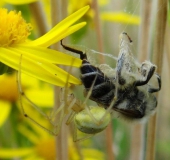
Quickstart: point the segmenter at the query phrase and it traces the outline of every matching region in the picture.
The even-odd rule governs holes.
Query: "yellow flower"
[[[69,0],[68,12],[71,13],[75,12],[77,10],[82,7],[86,6],[87,5],[92,5],[92,0],[82,0],[78,2],[80,3],[76,3],[79,1],[75,0]],[[89,17],[87,18],[92,18],[94,16],[94,12],[93,9],[90,9],[86,14],[87,17],[85,18]]]
[[[136,15],[129,14],[124,12],[115,12],[103,11],[103,9],[100,13],[100,16],[102,21],[106,21],[120,23],[135,25],[139,25],[140,23],[140,17]],[[86,5],[93,5],[92,2],[94,1],[90,0],[82,0],[81,3],[80,1],[78,6],[77,4],[77,0],[69,0],[69,5],[68,9],[69,13],[73,13],[73,12],[81,7],[85,6]],[[92,6],[92,8],[86,13],[86,20],[87,22],[87,17],[93,19],[95,13],[94,13],[95,11]],[[99,0],[98,3],[100,7],[105,5],[109,5],[109,1],[107,0]]]
[[[80,3],[76,3],[79,1],[75,0],[69,0],[68,12],[71,13],[75,12],[76,10],[80,9],[80,8],[85,6],[88,5],[92,6],[93,4],[93,0],[82,0],[78,2]],[[93,10],[93,6],[86,14],[86,16],[90,17],[88,18],[92,18],[94,17],[94,13],[95,11]],[[98,0],[99,6],[102,6],[107,4],[110,2],[107,0]]]
[[[9,142],[8,147],[4,147],[3,143],[1,143],[0,155],[0,159],[9,159],[18,158],[27,160],[34,159],[52,160],[56,159],[57,154],[56,147],[55,137],[48,133],[28,119],[24,118],[24,119],[18,118],[11,123],[15,124],[15,130],[17,127],[17,131],[11,131],[13,134],[13,136],[9,138]],[[11,117],[16,117],[14,116],[20,117],[17,111],[16,113],[16,108],[12,108],[12,104],[11,102],[15,102],[15,105],[19,104],[17,94],[16,74],[9,75],[3,74],[5,75],[0,76],[0,109],[1,110],[0,115],[0,127],[8,117],[11,109],[15,112],[11,112]],[[32,78],[27,75],[22,74],[23,86],[24,91],[29,98],[39,106],[40,104],[42,111],[43,109],[48,112],[53,102],[53,98],[52,89],[50,85],[44,82],[41,82],[35,78]],[[80,147],[84,160],[102,160],[105,158],[104,153],[96,149],[92,148],[91,139],[87,139],[89,140],[84,141]],[[25,102],[23,98],[23,104],[27,114],[31,116],[35,120],[46,128],[52,129],[50,124],[48,120],[46,119],[38,112],[28,103]],[[68,140],[68,150],[69,148],[68,156],[70,160],[79,160],[80,156],[77,151],[76,145],[73,141],[73,137],[70,136]],[[11,140],[16,136],[18,136],[18,131],[20,138],[15,143],[14,147],[9,147],[13,146]],[[9,106],[4,106],[2,102],[8,102]],[[5,138],[1,134],[1,139]],[[17,105],[20,111],[21,107]],[[6,112],[9,114],[2,115]],[[29,82],[25,81],[29,78]],[[24,142],[21,146],[21,141]],[[6,128],[4,126],[3,130]],[[9,121],[11,120],[9,117]]]
[[[55,138],[50,136],[44,137],[45,135],[42,134],[43,131],[39,131],[33,130],[35,131],[29,131],[26,127],[22,126],[20,126],[19,129],[21,133],[21,134],[25,135],[28,140],[32,141],[33,144],[32,147],[26,147],[11,149],[13,148],[1,148],[0,153],[0,158],[4,159],[11,158],[23,158],[26,160],[34,159],[51,160],[55,160],[56,158],[57,152],[55,146],[55,142],[56,144]],[[103,160],[104,158],[104,153],[96,149],[90,148],[83,148],[81,149],[84,159],[85,160]],[[75,144],[72,141],[70,137],[69,144],[68,148],[69,150],[69,159],[72,160],[79,160],[80,158],[79,154],[77,152]],[[37,134],[33,133],[36,132]]]
[[[0,127],[2,126],[7,119],[10,113],[13,104],[19,104],[18,100],[19,96],[18,89],[16,81],[16,74],[4,74],[0,76],[0,108],[1,112],[0,113]],[[24,74],[22,74],[22,81],[23,79],[22,86],[24,87],[22,87],[25,93],[30,99],[34,101],[34,103],[43,108],[52,108],[53,104],[53,90],[52,86],[47,83],[43,82],[40,83],[40,81],[34,78]],[[24,104],[23,105],[27,104],[24,100]],[[29,82],[28,80],[29,78]]]
[[[73,24],[86,13],[90,6],[86,6],[69,16],[59,23],[47,33],[41,37],[33,41],[29,41],[27,38],[30,33],[32,29],[31,24],[25,22],[21,15],[21,12],[16,13],[14,10],[9,12],[5,9],[0,9],[0,54],[0,61],[8,66],[17,70],[21,69],[25,73],[29,75],[52,84],[60,86],[64,86],[67,80],[68,73],[61,69],[56,64],[68,65],[78,67],[81,65],[81,60],[66,54],[47,48],[48,47],[83,27],[87,23],[83,22],[73,25]],[[71,75],[69,77],[69,83],[77,84],[81,84],[80,80]],[[20,58],[22,54],[22,59]]]
[[[28,4],[38,1],[39,0],[0,0],[0,7],[4,6],[7,2],[7,4],[15,5],[19,5]]]
[[[102,20],[115,22],[128,24],[139,25],[140,23],[140,17],[135,15],[128,14],[123,12],[102,12],[101,15],[100,14]]]
[[[1,0],[3,3],[3,1],[10,4],[17,5],[27,4],[38,1],[39,0],[23,0],[25,1],[21,0]]]
[[[33,123],[28,119],[24,119],[24,122],[20,123],[16,123],[16,125],[15,126],[20,133],[20,135],[24,136],[27,140],[27,143],[24,143],[24,146],[15,148],[9,148],[1,147],[0,152],[0,159],[18,158],[27,159],[35,159],[52,160],[56,159],[56,157],[57,153],[55,143],[56,145],[55,137],[46,132],[41,128],[35,124]],[[85,160],[103,160],[104,158],[104,153],[90,147],[92,141],[88,140],[88,148],[82,147],[81,146],[81,151]],[[68,155],[70,160],[77,160],[81,158],[77,152],[76,146],[71,137],[68,144],[69,153]],[[29,112],[38,122],[42,122],[45,127],[47,128],[49,124],[46,119],[42,118],[39,114],[32,109],[31,109],[29,105],[25,107],[28,108]],[[27,146],[28,141],[29,143],[30,141],[31,145]]]
[[[16,75],[12,74],[13,75],[7,75],[5,74],[0,76],[0,108],[1,106],[0,111],[1,109],[0,116],[0,127],[2,126],[8,117],[10,113],[12,108],[11,107],[12,103],[17,101],[18,97],[18,94],[16,82]]]
[[[1,76],[0,77],[0,99],[5,101],[16,102],[18,98],[18,91],[16,83],[16,75],[14,74],[8,74],[10,75],[5,74]]]

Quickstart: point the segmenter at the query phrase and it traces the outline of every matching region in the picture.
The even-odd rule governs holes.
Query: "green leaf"
[[[0,75],[1,75],[7,72],[8,68],[8,66],[7,66],[1,62],[0,63]]]

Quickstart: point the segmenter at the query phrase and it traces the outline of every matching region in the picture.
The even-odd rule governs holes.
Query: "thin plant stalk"
[[[93,8],[95,11],[95,15],[94,19],[97,39],[99,51],[102,52],[103,52],[104,44],[103,45],[102,31],[100,17],[99,9],[98,5],[98,1],[96,0],[94,0],[93,3]],[[105,132],[106,130],[106,145],[107,155],[107,159],[112,160],[114,160],[114,156],[112,148],[113,148],[113,138],[112,127],[111,122],[106,129]],[[99,55],[99,63],[104,63],[105,61],[105,60],[103,55]]]
[[[150,35],[149,32],[151,31],[150,28],[152,20],[151,17],[152,8],[153,4],[152,6],[153,1],[151,0],[141,0],[141,8],[140,12],[141,16],[141,22],[139,30],[138,47],[138,58],[139,62],[143,62],[144,61],[148,58],[150,42],[149,35]]]
[[[42,7],[42,3],[38,1],[37,2],[31,3],[30,2],[29,7],[35,19],[35,21],[38,27],[38,29],[40,36],[45,34],[49,29],[47,21],[47,18],[44,11]]]
[[[99,51],[102,52],[103,52],[103,47],[104,49],[103,45],[102,30],[99,12],[98,2],[97,0],[93,0],[92,6],[93,4],[93,8],[95,11],[94,19],[95,27],[96,35],[98,46]],[[104,56],[99,54],[99,61],[100,63],[104,63],[105,59],[104,60]]]
[[[168,63],[169,61],[168,66],[169,64],[169,70],[170,68],[170,44],[169,46],[170,39],[169,34],[170,36],[170,26],[167,22],[166,31],[166,38],[165,43],[167,58]]]
[[[57,137],[56,138],[56,151],[57,155],[56,159],[61,160],[67,160],[68,158],[68,140],[67,129],[64,124],[63,126],[61,123],[61,128],[59,133]],[[58,22],[62,20],[63,16],[62,6],[65,2],[66,1],[64,0],[64,2],[59,0],[51,0],[51,12],[52,26],[55,26]],[[54,107],[59,107],[60,105],[60,101],[59,97],[60,93],[60,88],[56,86],[54,88]],[[56,44],[52,46],[54,50],[55,49],[58,50],[60,46],[57,44]],[[58,116],[60,117],[59,113]]]
[[[131,147],[130,160],[143,160],[144,145],[144,125],[139,123],[135,124],[134,124],[131,129]]]
[[[165,31],[167,19],[167,14],[168,0],[158,0],[157,3],[157,9],[158,11],[156,17],[156,24],[154,42],[154,56],[153,58],[154,62],[157,66],[157,73],[161,75],[162,66],[162,62],[164,50],[164,43]],[[146,153],[146,160],[154,160],[155,158],[155,144],[156,132],[156,128],[157,112],[150,120],[148,124],[147,144]],[[162,107],[160,106],[158,105],[158,107]]]
[[[44,13],[45,13],[42,8],[42,6],[41,2],[36,2],[29,5],[29,6],[33,15],[34,15],[37,25],[39,29],[39,34],[41,35],[45,34],[48,30],[49,29],[48,26],[46,18]],[[69,159],[68,158],[67,137],[67,133],[64,126],[61,126],[61,130],[59,134],[56,138],[56,151],[57,155],[56,159],[65,160]],[[59,5],[60,7],[61,3],[60,1],[51,0],[51,11],[52,18],[51,16],[52,21],[52,25],[50,26],[54,26],[62,19],[61,15],[62,15]],[[59,97],[60,89],[59,87],[55,86],[54,87],[54,107],[59,107],[60,105]],[[52,46],[53,49],[57,49],[59,48],[58,44],[56,44]],[[58,116],[60,116],[59,114]]]
[[[140,16],[141,14],[141,22],[139,30],[138,47],[138,54],[137,54],[139,62],[142,62],[146,60],[148,56],[149,44],[149,35],[151,20],[151,12],[152,0],[142,0],[141,3]],[[131,150],[130,159],[133,160],[142,160],[144,156],[144,134],[145,124],[141,123],[137,123],[139,124],[135,124],[132,126],[131,139]]]

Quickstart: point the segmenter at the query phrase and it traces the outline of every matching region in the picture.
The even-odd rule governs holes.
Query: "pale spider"
[[[110,110],[111,109],[117,111],[119,115],[131,120],[137,119],[138,120],[142,119],[145,116],[149,116],[154,112],[157,105],[157,100],[153,93],[159,91],[161,88],[161,79],[159,75],[155,72],[156,66],[149,61],[145,61],[140,65],[134,58],[130,48],[131,40],[127,33],[123,32],[120,36],[120,51],[118,56],[116,68],[112,69],[106,65],[101,65],[97,67],[91,64],[87,59],[86,52],[81,51],[65,45],[61,42],[62,47],[67,50],[80,55],[80,59],[82,60],[82,64],[80,68],[82,82],[85,88],[85,94],[86,96],[90,88],[93,90],[88,98],[98,103],[98,105]],[[158,88],[152,85],[153,81],[150,79],[156,80]],[[111,72],[104,72],[103,68],[110,68]],[[93,88],[92,83],[94,83]]]
[[[104,130],[108,125],[110,121],[111,117],[110,118],[110,113],[104,109],[105,108],[99,107],[87,106],[86,103],[90,95],[92,88],[90,89],[84,102],[79,101],[81,100],[76,99],[73,93],[69,94],[69,89],[66,83],[65,87],[61,89],[60,100],[60,104],[59,108],[55,108],[52,110],[50,115],[48,115],[44,112],[26,96],[22,88],[21,83],[21,77],[22,63],[21,65],[23,55],[21,55],[20,60],[19,69],[17,79],[18,88],[20,97],[20,103],[22,111],[25,117],[29,119],[34,123],[46,131],[55,136],[57,136],[58,135],[64,118],[69,114],[66,124],[69,125],[72,121],[74,125],[73,141],[78,141],[83,140],[92,136],[95,134],[100,132]],[[45,127],[25,112],[24,106],[22,100],[22,98],[26,99],[32,107],[48,120],[53,127],[53,131]],[[86,134],[86,136],[80,138],[77,134],[77,129],[82,132]],[[68,82],[69,77],[69,73],[67,79]],[[93,83],[92,86],[93,88]]]

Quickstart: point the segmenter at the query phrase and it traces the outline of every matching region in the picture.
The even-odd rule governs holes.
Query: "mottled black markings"
[[[87,59],[86,53],[81,52],[83,51],[76,50],[67,46],[64,45],[61,40],[61,45],[67,50],[76,53],[80,55],[80,59],[82,60],[82,64],[80,68],[82,82],[85,88],[85,95],[87,95],[92,86],[92,92],[89,98],[105,108],[106,109],[109,107],[113,100],[115,96],[115,92],[116,88],[117,87],[117,91],[117,95],[115,103],[113,103],[112,109],[120,113],[126,117],[130,119],[138,119],[143,118],[147,113],[148,111],[148,115],[152,113],[150,112],[155,109],[157,105],[157,100],[155,96],[151,93],[159,91],[161,88],[161,80],[160,76],[156,74],[158,83],[158,88],[150,88],[147,90],[149,91],[138,88],[138,86],[146,86],[149,81],[154,74],[156,67],[153,65],[150,67],[147,75],[145,80],[137,80],[135,81],[131,84],[126,85],[126,80],[121,73],[124,65],[128,70],[130,73],[132,70],[130,64],[125,62],[125,54],[122,53],[117,61],[116,74],[109,77],[108,77],[97,67],[91,64],[90,63]],[[141,74],[142,74],[146,75],[146,71],[142,69]],[[116,87],[116,76],[118,76],[118,87],[117,85]],[[128,36],[129,41],[132,42],[132,41],[129,36],[125,33],[122,33]],[[123,40],[121,43],[123,44]]]

